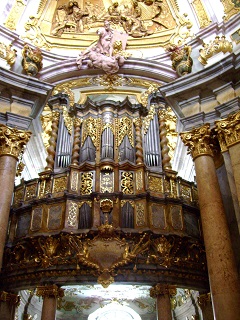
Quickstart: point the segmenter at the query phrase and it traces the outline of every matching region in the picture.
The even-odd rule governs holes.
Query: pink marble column
[[[160,320],[172,320],[172,315],[170,297],[171,296],[176,294],[176,288],[173,286],[171,286],[163,284],[157,284],[157,285],[151,288],[150,291],[150,295],[151,297],[156,298],[156,302],[157,314],[158,315],[157,319]]]
[[[43,299],[42,311],[41,320],[55,320],[56,318],[57,298],[59,297],[63,297],[64,295],[64,290],[60,288],[56,285],[47,285],[45,286],[41,286],[37,287],[37,293],[36,291],[37,296],[41,296]]]
[[[16,129],[10,128],[0,123],[0,188],[1,192],[0,203],[0,269],[2,266],[2,262],[3,254],[7,231],[8,226],[8,222],[10,209],[14,187],[14,183],[16,174],[16,169],[17,161],[19,156],[23,151],[24,147],[30,138],[31,132],[24,131]]]
[[[181,137],[185,145],[188,146],[195,164],[199,201],[202,225],[208,268],[209,279],[215,320],[237,320],[236,315],[236,310],[238,310],[240,303],[240,283],[232,247],[226,218],[217,177],[213,157],[213,151],[211,146],[215,144],[212,137],[209,124],[206,124],[201,127],[188,132],[181,133]]]
[[[14,320],[15,316],[15,308],[19,305],[20,301],[20,297],[17,295],[3,291],[0,291],[0,319],[3,320]]]
[[[215,122],[216,126],[216,130],[218,134],[218,138],[221,146],[221,149],[225,151],[228,150],[230,155],[231,163],[231,167],[233,174],[235,184],[235,188],[238,201],[238,210],[235,210],[237,217],[237,221],[240,221],[239,211],[240,203],[240,131],[239,133],[240,127],[240,111],[232,115],[228,116],[228,118],[221,120]]]
[[[201,294],[198,298],[198,303],[200,307],[202,312],[203,320],[214,320],[213,313],[211,298],[211,294],[209,293],[205,294]]]

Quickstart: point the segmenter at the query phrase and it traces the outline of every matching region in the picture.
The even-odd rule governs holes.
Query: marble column
[[[226,163],[228,157],[224,157],[228,173],[229,179],[229,183],[231,188],[235,209],[236,217],[239,224],[240,218],[240,214],[239,210],[240,204],[240,136],[239,132],[240,124],[240,111],[235,114],[228,116],[228,118],[221,120],[215,122],[216,126],[216,130],[218,134],[218,139],[220,144],[223,151],[228,151],[230,156],[230,163]],[[238,198],[238,203],[235,203],[235,198]],[[234,183],[231,178],[231,174],[233,175]]]
[[[181,137],[185,145],[188,146],[195,164],[196,176],[198,191],[200,209],[202,225],[208,268],[209,279],[214,313],[215,319],[220,320],[228,319],[229,320],[236,320],[236,310],[238,310],[240,303],[240,284],[235,260],[231,244],[230,235],[225,214],[216,172],[213,157],[213,151],[212,147],[215,143],[212,136],[209,123],[201,127],[187,132],[181,133]]]
[[[20,301],[20,297],[18,295],[11,293],[6,292],[4,291],[0,291],[0,316],[1,320],[14,320],[15,316],[15,308],[19,305]]]
[[[157,285],[151,288],[150,291],[150,296],[157,299],[156,300],[157,314],[158,315],[157,319],[160,320],[172,320],[172,314],[171,307],[170,296],[175,295],[176,295],[176,288],[177,287],[164,284],[157,284]]]
[[[0,203],[0,270],[2,266],[2,261],[4,248],[6,237],[8,225],[9,215],[13,192],[14,188],[14,184],[16,173],[16,167],[19,156],[21,155],[26,144],[29,140],[31,132],[8,127],[0,123],[0,188],[1,192]]]
[[[36,294],[37,296],[41,296],[43,299],[42,311],[41,320],[55,320],[56,316],[57,302],[57,298],[65,296],[64,295],[64,290],[58,287],[58,286],[54,284],[52,285],[38,286],[37,289]]]
[[[214,320],[213,313],[211,298],[211,294],[209,293],[205,294],[201,294],[198,298],[198,303],[200,307],[202,312],[203,320]]]

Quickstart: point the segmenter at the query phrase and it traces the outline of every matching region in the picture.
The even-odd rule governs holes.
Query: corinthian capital
[[[155,298],[160,295],[167,295],[172,296],[176,295],[176,287],[171,285],[162,284],[158,284],[156,285],[150,289],[150,296],[153,298]]]
[[[193,159],[194,159],[199,156],[204,155],[209,155],[213,157],[212,142],[212,137],[210,129],[210,124],[204,124],[203,126],[199,128],[195,128],[190,131],[186,132],[180,133],[181,138],[184,144],[188,147],[189,151],[191,154]]]
[[[58,287],[58,286],[54,284],[52,285],[38,286],[37,289],[36,294],[37,296],[46,297],[54,297],[56,298],[65,296],[64,295],[64,289]]]
[[[218,138],[220,142],[222,150],[223,151],[224,151],[229,147],[240,142],[240,112],[239,110],[236,114],[230,115],[226,119],[220,120],[215,122],[216,128],[216,130],[218,134]]]
[[[11,128],[6,126],[2,124],[0,124],[0,156],[7,155],[12,156],[18,159],[19,155],[23,152],[23,149],[29,140],[31,135],[31,131],[25,131],[14,128]]]

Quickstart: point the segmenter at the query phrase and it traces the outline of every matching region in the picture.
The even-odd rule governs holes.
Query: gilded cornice
[[[11,128],[6,126],[2,124],[0,124],[0,156],[7,155],[12,156],[18,160],[18,158],[23,152],[25,146],[29,140],[31,135],[31,131],[27,131],[19,130],[15,128]]]
[[[190,153],[194,161],[198,156],[207,155],[213,157],[212,144],[212,140],[210,128],[210,124],[204,124],[203,126],[199,128],[195,128],[190,131],[180,133],[180,136],[185,146],[187,146]]]

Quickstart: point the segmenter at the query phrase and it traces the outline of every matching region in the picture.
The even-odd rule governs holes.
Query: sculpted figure
[[[57,8],[57,11],[55,19],[56,19],[56,24],[53,30],[52,29],[52,34],[56,36],[61,36],[63,32],[82,32],[84,31],[84,27],[83,18],[89,15],[89,13],[87,10],[85,11],[80,8],[77,1],[69,1],[67,5],[65,4]]]
[[[96,46],[100,51],[102,54],[109,55],[111,56],[112,52],[112,45],[113,31],[110,26],[110,22],[109,21],[105,21],[104,23],[104,27],[99,29],[97,32],[98,36],[99,34],[99,39]]]
[[[121,19],[120,17],[119,4],[118,2],[114,2],[113,5],[108,8],[108,12],[110,16],[109,19],[114,23],[119,23]]]
[[[115,51],[113,52],[114,47],[113,40],[113,30],[111,29],[109,21],[105,21],[104,26],[97,31],[99,38],[96,45],[90,47],[86,50],[84,52],[80,53],[76,61],[79,69],[82,67],[83,60],[86,60],[88,67],[92,67],[96,68],[101,69],[107,73],[107,74],[111,74],[116,73],[119,69],[119,67],[123,65],[125,60],[123,56],[119,53]]]
[[[183,76],[188,74],[191,73],[192,69],[193,61],[191,57],[190,58],[191,51],[191,47],[186,45],[182,48],[179,47],[173,44],[167,48],[167,51],[171,53],[170,57],[171,57],[172,62],[172,66],[173,70],[177,70],[176,71],[179,76]]]
[[[22,65],[24,70],[28,75],[35,76],[42,68],[42,59],[43,59],[41,50],[39,48],[33,49],[27,44],[25,44],[23,48],[22,53],[23,58],[22,61]]]

